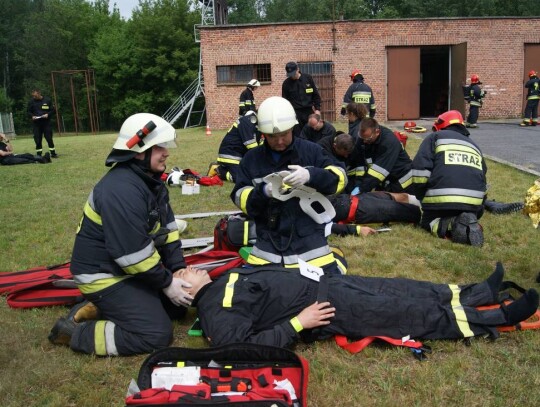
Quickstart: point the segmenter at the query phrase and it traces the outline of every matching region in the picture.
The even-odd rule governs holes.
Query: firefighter
[[[498,337],[496,326],[517,324],[535,313],[538,306],[538,292],[531,288],[521,297],[506,307],[479,311],[476,306],[497,304],[505,271],[499,262],[493,274],[481,283],[464,285],[442,284],[399,278],[384,278],[343,275],[314,276],[308,272],[264,267],[233,269],[212,283],[206,270],[186,269],[176,274],[192,284],[191,294],[195,297],[193,304],[197,309],[203,332],[212,346],[246,342],[283,347],[288,347],[300,340],[308,342],[327,339],[337,335],[344,335],[352,339],[374,336],[386,336],[392,338],[457,339],[483,336]]]
[[[287,76],[282,85],[282,97],[289,101],[293,106],[298,124],[294,126],[293,135],[297,137],[307,122],[310,114],[315,113],[320,115],[321,99],[318,89],[311,75],[301,72],[296,62],[287,62],[286,67]]]
[[[329,122],[322,119],[320,115],[314,113],[309,115],[307,124],[303,128],[299,136],[301,138],[317,143],[323,138],[329,136],[333,136],[336,134],[336,130],[334,126]]]
[[[208,176],[218,175],[221,180],[235,182],[238,166],[242,158],[248,150],[258,146],[260,139],[260,133],[257,128],[257,116],[255,112],[250,110],[246,112],[244,116],[236,120],[224,137],[220,145],[218,154],[217,163],[211,165]]]
[[[343,102],[341,112],[342,116],[346,114],[347,104],[352,102],[364,105],[366,112],[370,112],[368,117],[374,118],[376,113],[376,108],[375,99],[371,87],[364,83],[364,77],[359,69],[354,69],[350,75],[352,83],[347,90],[343,98]]]
[[[51,119],[55,112],[56,111],[52,101],[48,96],[43,96],[38,88],[32,91],[32,99],[28,102],[27,109],[27,113],[31,118],[33,125],[33,134],[36,151],[36,155],[41,156],[43,152],[42,143],[44,136],[48,146],[51,158],[58,158],[53,139],[53,132],[51,124]]]
[[[360,136],[357,148],[361,148],[364,158],[363,167],[356,168],[355,172],[349,175],[349,190],[353,187],[358,187],[360,193],[368,192],[374,190],[385,190],[391,192],[403,192],[405,188],[400,184],[399,179],[408,173],[411,167],[411,160],[401,143],[394,134],[392,130],[378,124],[376,120],[372,118],[364,118],[361,123],[359,132]]]
[[[465,126],[469,128],[478,128],[477,122],[479,114],[479,110],[483,104],[483,99],[485,96],[485,92],[480,88],[481,82],[478,75],[474,74],[471,77],[471,83],[468,89],[468,96],[466,99],[469,104],[469,114],[466,121]]]
[[[253,93],[257,87],[260,87],[260,83],[257,79],[253,79],[248,82],[246,89],[242,92],[240,96],[239,109],[239,116],[244,116],[246,112],[251,111],[257,112],[255,102],[254,95]]]
[[[538,106],[540,98],[540,80],[536,71],[532,70],[528,73],[529,79],[525,84],[524,87],[527,88],[527,102],[526,107],[524,113],[524,117],[523,122],[519,125],[524,126],[536,126],[538,123]]]
[[[284,201],[273,198],[271,183],[264,182],[263,178],[275,172],[288,171],[289,173],[283,180],[287,187],[294,188],[304,185],[315,189],[325,195],[340,193],[346,185],[346,175],[343,167],[325,154],[319,145],[293,136],[292,129],[297,122],[294,110],[290,102],[280,97],[272,97],[265,100],[261,105],[258,112],[258,128],[264,136],[264,144],[248,151],[240,163],[235,186],[230,194],[234,203],[256,223],[257,241],[247,260],[250,265],[277,264],[292,268],[299,267],[299,262],[304,261],[320,268],[329,273],[339,273],[340,269],[326,239],[331,223],[319,223],[301,209],[299,198],[292,198]]]
[[[432,133],[423,140],[413,161],[411,171],[399,181],[422,202],[423,215],[419,225],[439,238],[450,238],[453,242],[477,246],[482,246],[484,239],[482,228],[477,221],[482,216],[487,187],[486,182],[487,167],[480,148],[469,137],[469,133],[465,127],[462,115],[459,111],[451,110],[440,115],[434,124]]]
[[[368,116],[368,112],[364,105],[353,102],[351,102],[346,105],[345,112],[348,122],[348,133],[354,137],[359,137],[359,131],[361,120]]]
[[[71,271],[78,287],[89,303],[73,309],[67,317],[60,318],[52,329],[48,339],[53,343],[67,345],[76,351],[100,356],[129,355],[149,352],[169,345],[172,340],[172,318],[182,318],[192,297],[184,291],[190,285],[179,279],[172,279],[173,272],[185,266],[178,229],[169,201],[168,191],[160,177],[165,170],[169,147],[175,147],[175,129],[163,119],[153,114],[140,113],[131,116],[124,122],[111,152],[106,160],[106,166],[114,166],[97,184],[90,194],[77,230],[71,261]],[[86,310],[93,305],[99,310],[99,314]]]

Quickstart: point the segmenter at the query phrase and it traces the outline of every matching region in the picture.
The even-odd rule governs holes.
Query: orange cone
[[[208,126],[207,124],[206,129],[206,136],[211,136],[212,134],[209,124]]]

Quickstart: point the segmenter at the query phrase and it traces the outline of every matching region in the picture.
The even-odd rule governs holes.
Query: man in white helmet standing
[[[280,97],[270,97],[263,102],[258,111],[258,126],[265,139],[264,144],[248,151],[240,163],[235,186],[230,196],[242,211],[255,220],[257,232],[257,241],[246,261],[252,265],[278,264],[290,268],[297,268],[306,263],[323,269],[324,273],[337,273],[344,272],[345,265],[328,246],[327,237],[330,233],[331,223],[316,221],[302,209],[298,196],[283,201],[272,197],[272,183],[266,182],[262,179],[272,173],[283,171],[290,172],[283,179],[285,191],[304,186],[312,188],[324,195],[336,194],[343,190],[347,181],[346,173],[342,165],[324,153],[320,145],[300,138],[293,137],[292,130],[297,123],[295,112],[290,102]]]
[[[253,91],[254,92],[256,88],[260,86],[260,82],[257,79],[253,79],[248,82],[246,89],[242,92],[240,96],[239,107],[239,116],[244,116],[246,112],[251,111],[257,112]]]
[[[122,125],[119,136],[106,160],[106,165],[113,167],[97,184],[90,194],[77,230],[71,263],[71,271],[78,287],[88,302],[75,306],[67,316],[58,320],[50,332],[49,339],[53,344],[68,345],[75,351],[101,356],[126,355],[151,352],[155,349],[168,346],[172,340],[172,318],[182,317],[192,298],[183,290],[191,285],[172,277],[173,272],[185,266],[178,230],[169,201],[168,191],[160,177],[166,168],[168,148],[175,147],[175,129],[163,119],[153,114],[140,113],[129,117]]]

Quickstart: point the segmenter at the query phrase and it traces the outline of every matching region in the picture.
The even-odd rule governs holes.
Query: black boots
[[[520,202],[506,203],[502,203],[496,202],[492,200],[487,200],[484,202],[484,206],[487,211],[496,214],[506,214],[519,211],[524,208],[524,203]]]
[[[456,243],[467,244],[479,247],[483,245],[484,241],[483,231],[475,214],[470,212],[463,212],[453,220],[451,230],[451,240]]]
[[[72,308],[66,317],[59,318],[54,325],[48,337],[49,340],[52,344],[70,346],[71,338],[78,324],[85,321],[99,319],[100,314],[98,308],[92,303],[88,301],[83,301]]]
[[[537,311],[539,303],[539,297],[538,292],[534,289],[529,289],[517,300],[513,302],[507,306],[503,306],[502,308],[506,315],[507,321],[506,325],[515,325],[521,322],[526,320],[530,317]]]

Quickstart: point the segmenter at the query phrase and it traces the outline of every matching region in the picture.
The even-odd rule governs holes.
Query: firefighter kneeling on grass
[[[334,253],[328,245],[327,237],[330,233],[331,220],[318,222],[303,210],[299,198],[295,197],[285,200],[276,199],[276,191],[272,191],[274,184],[264,181],[265,176],[285,170],[289,174],[284,177],[282,186],[286,191],[290,188],[309,187],[324,195],[339,193],[343,190],[347,182],[345,170],[342,165],[324,153],[321,146],[312,142],[293,136],[293,128],[297,122],[295,112],[290,102],[280,97],[270,97],[263,102],[258,111],[258,126],[265,139],[264,144],[248,151],[240,163],[235,186],[231,194],[234,203],[245,213],[255,221],[257,240],[247,260],[250,265],[278,264],[290,268],[297,268],[302,261],[323,269],[325,273],[337,273],[344,272],[345,265]]]
[[[52,328],[49,339],[52,343],[68,345],[75,351],[102,356],[147,353],[170,344],[172,340],[172,318],[181,318],[193,298],[183,290],[191,286],[180,279],[172,279],[173,272],[185,266],[178,230],[169,201],[168,191],[160,177],[166,168],[168,148],[175,147],[175,128],[157,115],[142,113],[129,117],[124,123],[113,148],[106,161],[106,166],[114,166],[98,183],[90,194],[76,236],[70,268],[78,287],[87,301],[75,306],[67,316],[59,319]]]
[[[400,180],[401,184],[417,197],[422,203],[423,211],[420,226],[440,238],[450,238],[453,242],[482,247],[484,240],[483,231],[477,220],[482,216],[487,187],[486,182],[487,167],[480,148],[469,137],[469,131],[465,128],[463,118],[460,112],[453,110],[441,114],[435,122],[432,133],[423,140],[412,163],[412,170]]]

